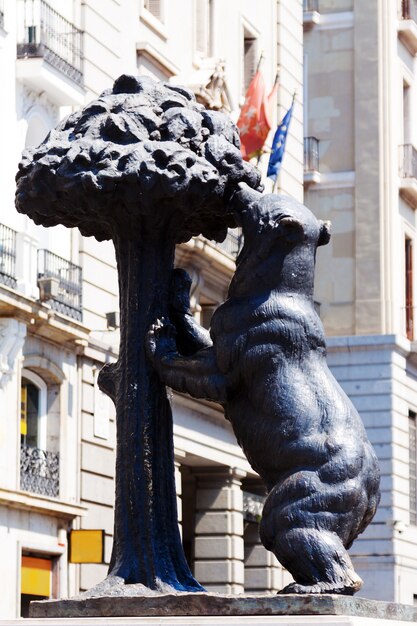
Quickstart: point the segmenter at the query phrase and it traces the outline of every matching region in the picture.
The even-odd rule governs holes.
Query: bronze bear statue
[[[280,593],[327,593],[354,594],[362,585],[346,550],[371,521],[378,505],[380,475],[378,462],[358,413],[327,367],[324,329],[314,307],[313,295],[316,249],[330,240],[329,225],[316,219],[308,209],[289,197],[259,194],[242,184],[230,202],[234,217],[243,230],[244,246],[238,258],[226,301],[214,313],[209,335],[198,326],[189,312],[188,293],[190,282],[184,270],[174,270],[173,285],[177,295],[171,303],[170,320],[160,320],[150,330],[147,337],[147,352],[160,378],[175,390],[222,403],[239,442],[253,468],[265,482],[268,492],[260,526],[260,537],[265,547],[273,552],[295,580]]]

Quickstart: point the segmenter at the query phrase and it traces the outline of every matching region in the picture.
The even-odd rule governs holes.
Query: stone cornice
[[[30,511],[50,516],[69,520],[86,514],[88,508],[75,503],[70,503],[35,494],[18,491],[14,491],[0,488],[0,505],[4,505],[11,508],[22,510]]]

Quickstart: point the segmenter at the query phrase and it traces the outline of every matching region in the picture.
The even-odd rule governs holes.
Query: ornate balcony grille
[[[303,4],[304,12],[314,12],[312,11],[318,12],[319,10],[319,0],[304,0]]]
[[[304,172],[308,172],[319,171],[319,140],[314,137],[304,137]]]
[[[54,254],[47,250],[38,250],[38,279],[43,278],[52,278],[58,280],[58,294],[53,296],[49,301],[52,308],[57,311],[79,321],[82,321],[82,268]]]
[[[77,28],[70,22],[58,13],[43,0],[20,0],[20,14],[24,20],[24,26],[23,35],[17,45],[17,58],[34,57],[41,57],[52,66],[79,85],[83,85],[83,77],[82,62],[83,58],[82,49],[82,31]]]
[[[0,225],[0,283],[4,284],[14,289],[15,289],[17,285],[15,276],[16,268],[16,231],[13,230],[1,224]]]
[[[263,496],[243,491],[243,512],[244,520],[248,522],[259,522],[262,516],[262,512],[265,501],[265,497]]]
[[[42,450],[21,444],[20,471],[20,486],[21,490],[51,497],[59,497],[59,454]]]
[[[417,151],[412,144],[406,144],[399,147],[399,176],[402,178],[417,178]]]
[[[417,0],[402,0],[401,5],[401,19],[407,20],[409,19],[417,21]]]

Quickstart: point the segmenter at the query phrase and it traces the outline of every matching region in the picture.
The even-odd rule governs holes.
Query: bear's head
[[[244,239],[244,246],[237,260],[237,270],[231,285],[235,295],[266,289],[275,289],[312,295],[314,279],[315,254],[318,246],[327,244],[330,239],[330,222],[319,221],[309,209],[289,196],[270,194],[263,195],[251,189],[245,185],[241,185],[238,192],[231,198],[231,207],[236,223],[242,227]]]

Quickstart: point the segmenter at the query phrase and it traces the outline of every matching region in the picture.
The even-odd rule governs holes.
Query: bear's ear
[[[284,217],[279,220],[278,227],[279,236],[283,238],[289,242],[294,243],[300,241],[304,238],[304,232],[303,225],[296,219],[292,217]]]
[[[331,222],[329,221],[320,221],[320,232],[318,241],[317,245],[319,246],[328,244],[330,240],[331,236]]]

